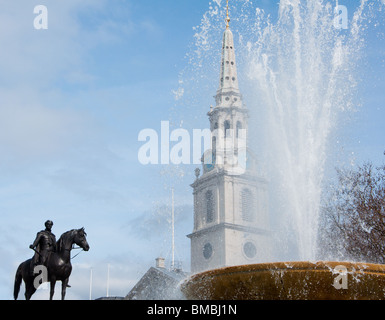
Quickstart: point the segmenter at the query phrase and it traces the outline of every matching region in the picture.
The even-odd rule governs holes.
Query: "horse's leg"
[[[65,300],[66,290],[69,280],[69,278],[66,278],[66,279],[62,281],[62,300]]]
[[[50,300],[53,300],[55,286],[56,282],[56,278],[52,277],[50,281]]]
[[[25,296],[26,300],[30,300],[32,296],[36,291],[36,289],[34,285],[33,280],[31,281],[25,281],[25,288],[26,288],[25,292]]]
[[[30,300],[30,299],[32,295],[31,293],[30,295],[30,283],[26,281],[25,282],[25,298],[26,300]]]

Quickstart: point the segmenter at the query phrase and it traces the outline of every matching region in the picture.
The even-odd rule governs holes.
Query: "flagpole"
[[[92,300],[92,282],[93,278],[92,280],[93,275],[92,273],[93,271],[91,266],[90,271],[90,283],[89,296],[89,300]]]
[[[175,230],[174,215],[174,188],[172,188],[172,256],[171,269],[174,270],[175,266],[175,233],[174,228]]]
[[[110,274],[109,276],[110,272],[110,264],[108,264],[107,277],[107,293],[106,293],[107,295],[105,296],[109,297],[109,280]]]

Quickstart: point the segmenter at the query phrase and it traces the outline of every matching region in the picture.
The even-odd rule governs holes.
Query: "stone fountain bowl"
[[[193,275],[181,285],[181,289],[187,299],[192,300],[379,300],[385,298],[385,265],[365,263],[318,261],[320,262],[284,262],[244,265],[217,269]]]

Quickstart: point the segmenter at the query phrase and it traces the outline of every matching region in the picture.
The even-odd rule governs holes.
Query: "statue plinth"
[[[244,265],[217,269],[193,275],[182,284],[181,289],[187,299],[194,300],[365,300],[372,300],[385,299],[385,265],[365,263],[317,261],[319,262],[284,262]]]

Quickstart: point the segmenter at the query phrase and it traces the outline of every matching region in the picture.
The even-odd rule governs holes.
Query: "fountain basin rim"
[[[210,270],[192,275],[181,284],[181,289],[188,299],[207,300],[312,300],[326,299],[330,300],[385,299],[385,265],[362,262],[336,261],[287,261],[233,266]],[[334,287],[334,280],[344,274],[349,280],[349,290],[339,290]]]
[[[289,270],[302,271],[300,270],[329,271],[339,266],[344,266],[349,269],[350,268],[356,271],[364,270],[367,273],[385,273],[385,264],[378,264],[362,262],[340,261],[321,261],[297,261],[275,262],[241,265],[219,268],[205,271],[191,275],[185,282],[198,278],[205,277],[215,277],[220,276],[223,274],[230,274],[235,273],[250,272],[250,270],[261,271],[280,271]],[[360,265],[362,267],[357,269]]]

